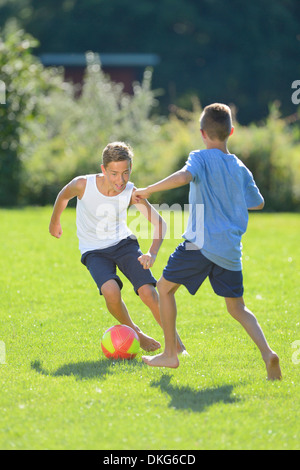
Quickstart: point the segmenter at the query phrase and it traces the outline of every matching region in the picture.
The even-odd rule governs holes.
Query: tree
[[[134,180],[137,185],[140,178],[149,178],[154,164],[151,151],[160,129],[159,119],[150,116],[156,103],[155,93],[151,88],[152,71],[146,69],[142,83],[134,83],[132,96],[123,92],[122,85],[114,83],[104,74],[97,54],[90,52],[86,55],[88,64],[81,95],[75,98],[75,88],[71,84],[60,82],[54,71],[52,81],[56,78],[59,85],[41,92],[33,86],[37,106],[35,117],[27,120],[20,141],[20,145],[16,155],[21,170],[18,174],[19,196],[23,203],[45,204],[53,203],[58,192],[70,179],[81,174],[94,173],[100,171],[102,151],[109,141],[122,140],[127,142],[134,148]],[[42,67],[43,74],[49,72]]]
[[[0,8],[0,25],[10,18],[17,18],[23,28],[40,40],[39,52],[84,52],[91,50],[98,52],[152,52],[160,55],[161,63],[154,69],[153,88],[163,88],[166,94],[159,99],[165,112],[170,103],[176,103],[184,107],[190,106],[190,96],[195,93],[204,105],[214,101],[222,101],[236,104],[240,121],[245,124],[267,116],[270,102],[280,99],[282,112],[287,115],[294,113],[294,106],[291,101],[291,83],[300,76],[299,53],[300,33],[299,29],[300,9],[298,0],[253,0],[249,3],[242,0],[142,0],[135,2],[129,0],[43,0],[2,0]]]
[[[37,45],[37,41],[20,29],[11,33],[3,33],[3,38],[0,42],[0,81],[5,84],[5,104],[0,104],[0,133],[1,137],[0,150],[0,205],[13,206],[19,202],[19,198],[22,167],[22,137],[27,128],[29,122],[37,116],[39,111],[38,100],[37,96],[46,93],[53,85],[58,86],[58,82],[50,70],[45,70],[38,60],[31,53],[31,48]]]

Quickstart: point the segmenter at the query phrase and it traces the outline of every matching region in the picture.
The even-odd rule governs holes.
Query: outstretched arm
[[[148,252],[139,257],[140,262],[144,268],[144,269],[148,269],[152,267],[156,259],[156,257],[160,248],[167,230],[167,226],[164,220],[151,204],[146,200],[141,199],[139,203],[133,202],[135,206],[154,227],[154,230],[152,243]],[[132,201],[136,200],[135,199],[135,191],[132,197]]]
[[[183,168],[175,173],[156,183],[148,186],[147,188],[139,189],[133,194],[138,202],[139,199],[148,199],[153,193],[172,189],[188,184],[192,181],[193,177],[191,173],[187,170]]]
[[[67,206],[70,199],[76,197],[81,197],[84,193],[86,183],[86,179],[83,177],[79,177],[74,179],[63,188],[58,195],[55,202],[50,222],[49,229],[50,234],[56,238],[60,238],[63,232],[61,227],[60,218],[62,213]]]

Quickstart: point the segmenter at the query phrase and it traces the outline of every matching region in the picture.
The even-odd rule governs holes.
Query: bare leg
[[[160,309],[161,321],[164,333],[165,343],[165,347],[164,352],[155,356],[143,356],[143,361],[150,366],[159,367],[177,368],[179,364],[177,348],[177,340],[176,323],[177,309],[175,299],[175,293],[179,287],[179,284],[175,284],[168,281],[162,277],[158,283]]]
[[[161,321],[160,314],[159,297],[156,290],[154,286],[150,284],[146,284],[141,287],[138,291],[140,297],[144,304],[149,308],[158,324],[162,327],[162,323]],[[177,350],[178,354],[183,353],[187,355],[186,349],[179,336],[176,331],[176,338]]]
[[[277,354],[270,348],[268,344],[261,328],[252,312],[246,307],[242,296],[239,298],[225,298],[228,311],[232,317],[239,321],[259,349],[266,366],[269,380],[281,380],[281,371]]]
[[[160,343],[143,333],[138,326],[134,324],[130,316],[126,306],[121,297],[121,292],[119,286],[116,281],[112,279],[103,284],[101,288],[101,291],[105,299],[107,307],[109,311],[118,321],[121,324],[127,325],[136,331],[139,337],[140,341],[141,348],[146,351],[155,351],[161,347]]]

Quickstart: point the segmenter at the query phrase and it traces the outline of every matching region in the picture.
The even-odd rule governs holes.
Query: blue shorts
[[[108,248],[90,251],[83,254],[80,261],[86,266],[92,276],[98,287],[100,295],[102,295],[101,288],[104,283],[114,278],[122,290],[123,284],[116,272],[117,267],[129,280],[132,284],[136,293],[140,287],[146,284],[151,284],[156,286],[156,280],[149,269],[144,269],[137,258],[143,254],[136,239],[129,237],[120,241],[118,244]]]
[[[167,280],[174,283],[184,285],[191,294],[195,295],[197,291],[208,276],[213,289],[216,294],[223,297],[241,297],[243,294],[243,280],[242,271],[233,271],[222,268],[209,260],[202,254],[200,250],[186,250],[185,246],[187,242],[185,241],[177,247],[175,251],[170,257],[168,263],[163,272],[163,277]]]

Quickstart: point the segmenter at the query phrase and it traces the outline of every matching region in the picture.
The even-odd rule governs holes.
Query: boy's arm
[[[148,269],[152,267],[156,259],[156,257],[163,241],[167,228],[166,223],[160,215],[148,201],[141,199],[138,203],[134,202],[135,198],[134,197],[135,193],[133,193],[132,202],[135,206],[145,217],[154,226],[154,230],[152,243],[148,253],[142,255],[138,258],[144,269]]]
[[[59,193],[56,199],[53,210],[50,222],[49,229],[50,234],[56,238],[60,238],[63,232],[61,227],[60,218],[61,214],[67,206],[70,199],[77,197],[81,198],[83,196],[86,184],[86,178],[82,177],[79,177],[74,179],[63,188]]]
[[[134,193],[136,200],[143,199],[148,199],[153,193],[172,189],[188,184],[192,181],[193,177],[191,173],[187,169],[183,168],[162,180],[154,184],[148,186],[147,188],[139,189]]]

